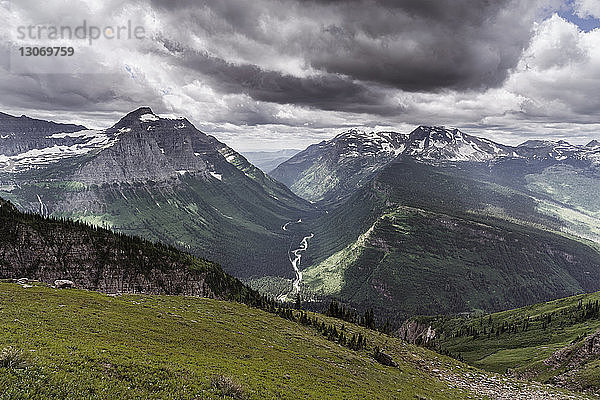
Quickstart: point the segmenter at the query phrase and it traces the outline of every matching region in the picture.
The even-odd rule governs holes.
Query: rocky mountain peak
[[[119,131],[123,134],[126,129],[131,129],[142,128],[144,124],[149,124],[155,122],[160,121],[161,118],[157,115],[148,107],[141,107],[127,114],[118,121],[112,128]]]
[[[553,147],[558,143],[549,140],[545,140],[535,139],[533,140],[528,140],[518,145],[517,147],[531,148],[533,149],[546,148]],[[567,142],[562,141],[566,144]]]
[[[377,153],[400,153],[404,148],[404,144],[407,139],[407,135],[396,132],[388,131],[375,132],[375,131],[368,132],[364,130],[353,128],[339,134],[329,141],[325,141],[319,144],[322,147],[332,146],[354,152],[361,152],[363,155],[372,156]]]
[[[409,141],[422,140],[427,138],[431,140],[441,140],[448,141],[459,140],[463,138],[463,133],[455,128],[447,128],[443,126],[420,126],[409,134]]]
[[[411,156],[422,160],[445,161],[488,161],[497,157],[508,156],[512,154],[510,148],[493,142],[489,140],[468,135],[455,128],[448,128],[441,126],[420,126],[410,133],[406,149],[403,154]]]
[[[599,147],[600,145],[600,141],[596,140],[593,140],[589,142],[586,146],[587,147],[591,147],[591,148],[595,147]]]

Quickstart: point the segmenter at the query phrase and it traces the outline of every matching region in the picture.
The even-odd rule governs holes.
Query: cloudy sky
[[[419,124],[453,126],[512,145],[530,138],[566,139],[577,144],[600,138],[600,0],[214,0],[72,1],[63,0],[0,0],[0,111],[84,124],[96,128],[108,127],[128,111],[148,104],[158,114],[186,115],[199,129],[214,135],[239,150],[302,148],[354,126],[369,130],[390,129],[407,132]],[[80,27],[83,21],[102,30],[129,25],[143,28],[143,38],[99,39],[54,39],[43,35],[19,35],[24,27]],[[24,57],[19,54],[19,46],[73,46],[74,57]]]

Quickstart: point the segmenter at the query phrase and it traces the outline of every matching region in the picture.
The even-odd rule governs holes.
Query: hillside
[[[17,279],[24,278],[40,280],[51,284],[56,280],[72,281],[75,287],[113,293],[125,293],[180,294],[250,301],[259,297],[257,293],[250,290],[239,281],[224,272],[218,265],[203,259],[199,259],[168,246],[163,245],[70,221],[62,221],[19,212],[14,206],[0,198],[0,279]]]
[[[600,254],[593,243],[560,233],[562,221],[538,211],[535,200],[519,191],[479,179],[472,171],[461,165],[446,164],[442,167],[399,158],[391,163],[370,182],[350,197],[343,206],[332,210],[315,223],[315,237],[307,253],[303,280],[307,297],[312,293],[334,296],[355,306],[375,308],[377,314],[401,319],[411,315],[461,312],[477,310],[496,311],[600,289]]]
[[[344,329],[347,334],[363,333],[368,347],[358,352],[339,345],[308,326],[239,304],[214,300],[175,296],[122,295],[117,297],[79,290],[58,290],[41,286],[25,287],[0,282],[0,349],[12,347],[25,352],[26,369],[0,367],[0,383],[5,398],[34,399],[100,399],[117,398],[140,399],[299,399],[493,399],[516,398],[539,399],[583,399],[587,396],[559,391],[550,387],[522,382],[483,372],[427,350],[346,323]],[[372,358],[374,346],[382,347],[398,363],[397,367],[384,366]],[[322,321],[342,329],[340,321],[318,316]],[[232,388],[232,395],[224,396],[219,388]],[[218,381],[216,375],[225,376]]]
[[[552,383],[578,390],[589,390],[600,394],[600,373],[598,369],[600,354],[598,337],[600,328],[600,314],[599,310],[600,292],[584,294],[512,310],[483,315],[436,317],[417,317],[411,320],[413,324],[413,332],[422,331],[430,326],[435,330],[435,339],[429,342],[429,346],[435,347],[444,352],[449,352],[471,364],[491,371],[504,372],[508,369],[514,375]],[[412,323],[407,321],[406,327]]]
[[[267,272],[292,277],[293,273],[286,253],[292,239],[280,228],[284,224],[314,212],[314,208],[248,162],[245,158],[214,138],[199,131],[185,118],[163,118],[153,113],[151,109],[143,107],[129,113],[109,129],[98,131],[84,131],[45,136],[44,147],[38,149],[34,159],[25,153],[5,157],[10,166],[0,170],[0,196],[10,200],[21,210],[80,221],[176,246],[199,256],[219,262],[229,272],[239,277],[260,276]],[[75,138],[84,142],[62,148],[59,143],[64,137]],[[0,140],[0,155],[7,151]],[[0,133],[11,127],[0,127]]]

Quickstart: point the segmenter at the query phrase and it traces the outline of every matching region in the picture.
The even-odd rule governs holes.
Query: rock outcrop
[[[565,388],[579,391],[588,389],[581,379],[574,379],[574,377],[585,367],[587,363],[600,359],[600,329],[579,341],[578,341],[558,350],[545,360],[544,364],[552,370],[565,371],[552,378],[552,383]],[[527,377],[527,370],[522,375],[522,377]]]
[[[436,337],[436,331],[428,324],[424,324],[415,320],[406,320],[397,331],[395,335],[410,343],[420,345],[427,345],[431,343]]]
[[[74,222],[49,219],[40,216],[20,213],[12,204],[0,199],[0,279],[17,279],[26,283],[25,277],[61,287],[74,287],[112,293],[137,293],[183,295],[224,298],[235,298],[246,295],[249,291],[240,281],[224,273],[218,265],[195,258],[174,248]]]

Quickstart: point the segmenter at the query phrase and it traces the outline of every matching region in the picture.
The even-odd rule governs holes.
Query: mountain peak
[[[140,117],[143,115],[149,114],[151,115],[155,115],[151,108],[146,106],[144,106],[132,111],[125,116],[125,118],[130,117]]]
[[[596,147],[600,146],[600,142],[597,140],[593,140],[589,142],[586,146],[587,147]]]
[[[531,139],[533,140],[528,140],[518,145],[518,147],[537,148],[551,147],[555,145],[556,143],[552,141],[547,140],[535,139]]]
[[[352,137],[361,136],[366,135],[366,131],[356,128],[353,128],[346,130],[337,135],[334,139],[340,139]]]
[[[415,144],[422,141],[422,145],[426,147],[436,143],[440,144],[441,143],[450,143],[463,140],[464,136],[462,132],[455,128],[447,128],[443,126],[426,126],[422,125],[411,132],[409,136],[409,142]]]
[[[114,128],[119,129],[125,128],[140,127],[142,123],[147,123],[156,121],[160,121],[160,117],[154,113],[150,107],[142,107],[130,112],[120,119],[114,127]]]

